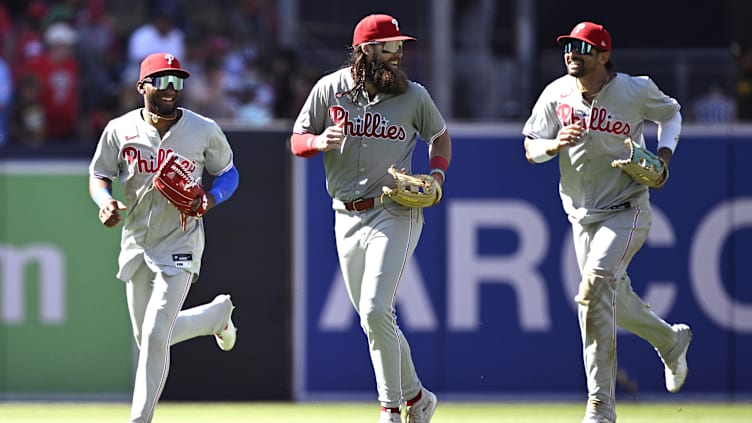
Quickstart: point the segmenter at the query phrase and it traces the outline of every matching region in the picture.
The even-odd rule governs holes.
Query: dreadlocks
[[[354,46],[346,62],[345,66],[350,66],[351,70],[351,74],[355,84],[352,88],[339,94],[341,96],[348,96],[354,103],[358,94],[365,89],[366,73],[366,59],[365,55],[361,49]]]
[[[351,67],[351,74],[355,84],[352,88],[340,94],[342,96],[347,96],[354,102],[359,93],[365,91],[366,82],[372,82],[377,90],[377,92],[396,95],[404,94],[407,91],[409,82],[407,75],[402,69],[396,66],[392,66],[383,60],[379,56],[375,56],[369,63],[366,56],[360,48],[355,47],[348,58],[346,65]]]

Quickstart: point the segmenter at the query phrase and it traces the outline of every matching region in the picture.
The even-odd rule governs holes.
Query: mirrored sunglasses
[[[395,41],[391,41],[383,42],[381,43],[382,47],[382,50],[388,53],[396,53],[402,49],[404,41],[402,40],[397,40]]]
[[[158,90],[163,90],[168,88],[169,84],[172,84],[174,90],[179,91],[183,89],[184,83],[184,78],[176,75],[162,75],[164,76],[152,77],[144,80],[144,83],[148,83],[154,86]]]
[[[399,52],[402,48],[404,40],[394,40],[396,41],[376,42],[372,42],[367,44],[376,45],[380,45],[383,51],[387,53],[393,54]]]
[[[570,53],[574,51],[582,55],[589,55],[594,48],[594,46],[584,41],[578,40],[569,40],[564,45],[564,53]]]

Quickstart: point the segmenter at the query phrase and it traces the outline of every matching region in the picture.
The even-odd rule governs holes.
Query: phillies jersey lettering
[[[367,137],[401,141],[406,141],[406,132],[404,127],[393,125],[389,125],[389,121],[379,113],[371,113],[367,112],[362,116],[358,115],[353,119],[350,118],[350,113],[341,106],[333,106],[329,108],[330,116],[335,123],[343,125],[345,135],[352,136],[363,136]]]
[[[577,110],[569,104],[565,103],[561,103],[556,108],[556,113],[564,127],[570,124],[579,124],[588,130],[599,131],[624,135],[625,137],[629,136],[631,127],[629,123],[616,119],[610,114],[606,108],[594,107],[590,110]]]
[[[628,122],[626,122],[613,118],[613,116],[609,114],[606,108],[593,107],[592,109],[590,123],[588,129],[598,131],[606,132],[619,135],[629,136],[631,127]]]
[[[155,158],[151,151],[146,151],[149,155],[148,159],[143,158],[144,153],[141,149],[131,146],[123,148],[122,155],[130,167],[135,161],[137,165],[136,170],[141,173],[156,173],[159,168],[166,159],[169,154],[173,152],[173,149],[159,149]],[[192,173],[197,169],[197,167],[194,161],[186,159],[179,162],[183,167]]]

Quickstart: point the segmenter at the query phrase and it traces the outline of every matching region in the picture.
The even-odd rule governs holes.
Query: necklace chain
[[[583,97],[587,98],[591,98],[598,94],[606,84],[610,81],[611,77],[610,73],[607,74],[603,81],[599,85],[597,89],[592,91],[585,90],[582,84],[579,79],[576,79],[577,84]]]
[[[152,122],[156,124],[159,120],[160,119],[170,121],[175,120],[178,116],[178,112],[179,111],[175,110],[172,117],[166,117],[158,115],[150,111],[146,112],[150,114]]]

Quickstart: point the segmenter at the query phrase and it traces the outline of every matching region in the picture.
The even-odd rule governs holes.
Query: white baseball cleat
[[[435,413],[437,406],[437,396],[423,387],[421,399],[411,406],[407,406],[407,411],[405,423],[430,423],[433,415]]]
[[[582,423],[614,423],[613,421],[601,416],[586,416],[582,421]]]
[[[667,354],[670,359],[663,360],[664,364],[665,382],[666,388],[669,392],[674,393],[678,392],[684,384],[688,373],[688,367],[686,357],[689,345],[692,339],[692,333],[690,327],[685,324],[676,324],[671,327],[677,335],[677,343]]]
[[[220,349],[224,351],[229,351],[233,349],[235,345],[237,336],[237,329],[234,324],[232,320],[232,311],[236,307],[232,306],[228,320],[223,330],[218,333],[214,334],[217,343]],[[229,301],[229,295],[228,298]]]
[[[378,423],[402,423],[401,417],[401,413],[395,413],[388,411],[383,411],[382,409]]]

